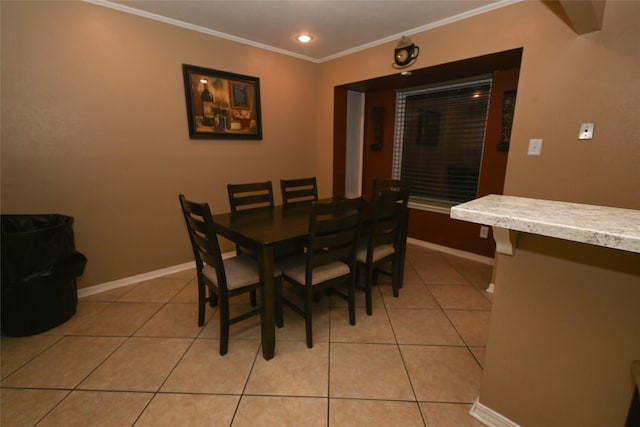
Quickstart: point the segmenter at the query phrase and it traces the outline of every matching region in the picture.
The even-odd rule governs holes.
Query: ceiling
[[[217,36],[319,63],[355,52],[376,45],[396,40],[432,28],[512,4],[520,0],[321,0],[254,0],[85,0],[92,3]],[[310,34],[315,38],[304,46],[294,38],[302,33]]]

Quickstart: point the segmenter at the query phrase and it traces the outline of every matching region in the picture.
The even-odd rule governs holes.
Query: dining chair
[[[398,197],[397,202],[407,205],[410,191],[410,187],[407,181],[398,179],[374,178],[373,183],[373,189],[371,200],[375,200],[376,194],[385,191],[391,191],[396,192]]]
[[[410,194],[410,185],[408,181],[399,179],[378,178],[373,179],[373,193],[372,200],[375,200],[377,194],[379,194],[384,191],[392,191],[396,196],[396,202],[401,204],[407,207]],[[399,264],[404,265],[405,257],[406,242],[408,230],[408,224],[405,224],[405,235],[402,239],[402,251],[400,255],[401,259]],[[379,268],[374,271],[374,275],[382,274],[391,277],[391,273],[384,269]],[[404,269],[400,269],[399,288],[402,288],[403,282]],[[373,278],[375,284],[376,277],[375,275]]]
[[[239,211],[263,207],[274,207],[274,202],[272,186],[271,180],[270,181],[259,182],[236,184],[227,184],[230,207],[232,213]]]
[[[306,253],[283,260],[280,264],[283,280],[279,285],[278,298],[281,302],[276,309],[278,326],[282,326],[282,309],[283,303],[305,318],[307,348],[313,348],[312,327],[312,307],[314,294],[321,289],[331,289],[333,294],[345,299],[348,303],[349,321],[351,325],[355,325],[355,279],[356,269],[355,258],[361,223],[364,198],[359,198],[312,202],[309,220],[309,230]],[[297,304],[282,291],[282,284],[285,280],[303,293],[303,303]],[[346,292],[340,288],[346,288]]]
[[[223,260],[215,225],[213,221],[208,203],[199,203],[187,200],[184,195],[180,194],[179,199],[189,236],[195,260],[196,266],[198,289],[198,326],[204,326],[205,309],[207,301],[211,307],[219,306],[220,320],[220,355],[224,355],[228,352],[229,330],[231,325],[261,313],[263,307],[257,306],[234,317],[230,317],[229,304],[230,298],[246,293],[253,293],[255,299],[255,291],[261,286],[257,262],[252,258],[246,255],[239,255]],[[277,269],[274,277],[279,277],[280,273]]]
[[[258,182],[235,184],[228,184],[227,186],[230,209],[232,213],[253,209],[274,206],[273,190],[271,181]],[[245,254],[257,259],[257,255],[253,249],[236,243],[236,255]],[[255,293],[252,293],[250,301],[252,306],[256,306],[256,300]]]
[[[282,179],[280,182],[283,204],[286,205],[298,203],[306,203],[318,200],[317,182],[316,177],[308,177],[310,178],[288,179]]]
[[[371,209],[371,214],[368,225],[359,243],[357,254],[357,268],[365,271],[364,285],[367,315],[372,315],[372,286],[377,283],[376,274],[385,274],[391,277],[394,298],[399,296],[399,290],[402,286],[404,263],[404,256],[406,245],[408,217],[409,209],[404,201],[408,199],[408,192],[404,195],[405,190],[383,190],[374,193]],[[390,272],[382,267],[391,264]]]

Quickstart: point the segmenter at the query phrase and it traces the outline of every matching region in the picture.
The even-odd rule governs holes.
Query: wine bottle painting
[[[204,88],[201,94],[202,114],[202,126],[214,126],[215,122],[214,105],[214,100],[213,95],[209,92],[208,87],[208,80],[203,78],[199,80],[203,84]]]
[[[259,82],[258,78],[183,64],[183,69],[190,138],[195,139],[262,139],[262,135]]]

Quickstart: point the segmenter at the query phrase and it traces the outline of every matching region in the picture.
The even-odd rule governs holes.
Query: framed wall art
[[[183,72],[190,139],[219,139],[262,140],[262,130],[260,100],[260,85],[259,78],[183,64]]]

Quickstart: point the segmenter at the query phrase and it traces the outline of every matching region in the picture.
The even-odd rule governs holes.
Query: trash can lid
[[[1,223],[1,235],[12,235],[24,233],[31,233],[41,231],[54,229],[58,227],[67,226],[73,222],[73,217],[60,214],[2,214],[0,219]]]

